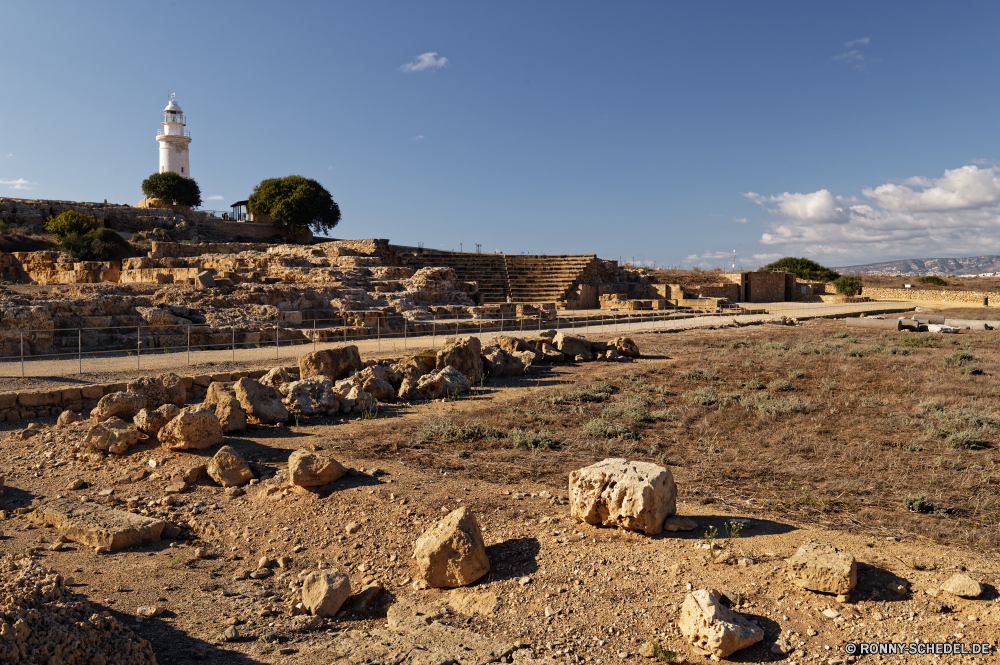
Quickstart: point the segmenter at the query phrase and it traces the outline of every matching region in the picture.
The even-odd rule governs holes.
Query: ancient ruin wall
[[[898,300],[921,300],[962,303],[977,304],[982,304],[984,298],[991,298],[993,302],[1000,302],[1000,295],[995,292],[940,290],[918,289],[900,289],[863,287],[861,295],[873,299]]]

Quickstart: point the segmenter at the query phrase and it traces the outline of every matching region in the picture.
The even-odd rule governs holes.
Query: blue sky
[[[748,268],[791,253],[838,265],[896,258],[1000,254],[1000,172],[996,165],[1000,3],[890,2],[283,2],[5,2],[0,7],[5,65],[0,76],[0,196],[135,203],[141,198],[140,182],[158,168],[156,133],[168,92],[176,92],[192,133],[191,168],[211,209],[246,197],[260,179],[296,173],[317,179],[330,190],[344,213],[334,237],[379,237],[434,248],[537,253],[597,253],[600,257],[709,268],[730,263],[733,249]]]

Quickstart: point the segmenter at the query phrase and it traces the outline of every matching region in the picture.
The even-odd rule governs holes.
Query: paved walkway
[[[120,372],[174,372],[188,374],[199,365],[208,373],[207,363],[238,363],[255,364],[268,362],[290,364],[298,356],[313,350],[342,347],[345,341],[334,342],[308,342],[250,345],[211,349],[164,349],[138,354],[133,351],[117,351],[49,356],[4,359],[0,364],[0,378],[37,377],[55,378]],[[556,320],[543,323],[543,329],[555,329],[582,334],[616,335],[644,331],[682,330],[727,324],[733,321],[752,322],[779,319],[784,316],[802,319],[821,317],[841,317],[852,314],[907,311],[913,304],[902,302],[869,302],[845,304],[810,303],[766,303],[746,305],[755,309],[750,314],[672,314],[665,312],[641,312],[561,311]],[[345,343],[357,345],[363,355],[414,353],[420,350],[439,347],[447,335],[448,322],[440,322],[441,334],[416,336],[394,335],[363,339],[347,339]],[[539,323],[531,320],[507,321],[503,329],[483,329],[479,334],[484,342],[499,335],[531,335]],[[462,334],[468,334],[469,320],[462,321]]]

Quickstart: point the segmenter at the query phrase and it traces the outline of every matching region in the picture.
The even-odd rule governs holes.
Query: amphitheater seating
[[[514,302],[524,303],[557,302],[568,300],[569,290],[577,285],[585,269],[598,260],[596,255],[516,255],[438,252],[427,251],[407,256],[408,262],[415,267],[449,267],[454,269],[460,280],[477,282],[485,304],[505,302],[508,292]]]

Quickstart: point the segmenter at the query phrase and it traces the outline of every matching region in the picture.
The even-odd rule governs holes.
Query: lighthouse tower
[[[158,130],[156,139],[159,144],[159,173],[173,172],[187,178],[191,177],[189,165],[189,157],[188,146],[191,141],[190,132],[183,130],[186,125],[185,118],[181,109],[175,100],[175,95],[171,94],[169,102],[163,113],[162,129]]]

